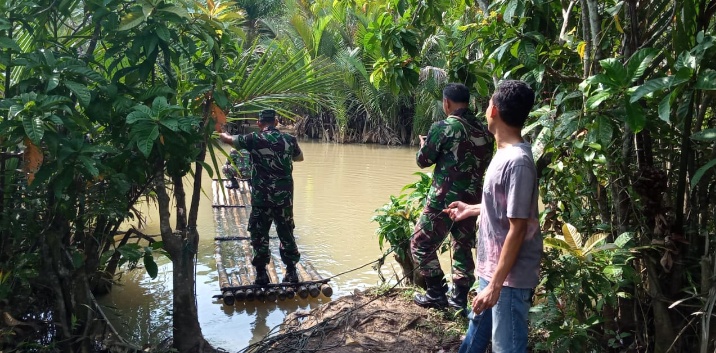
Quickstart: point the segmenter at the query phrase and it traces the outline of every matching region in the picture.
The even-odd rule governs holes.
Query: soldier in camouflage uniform
[[[248,153],[246,150],[238,151],[232,148],[224,166],[222,167],[222,171],[228,182],[224,186],[229,189],[239,188],[238,179],[246,179],[250,174],[250,163]]]
[[[426,294],[415,294],[414,303],[424,307],[444,308],[449,305],[465,315],[468,292],[475,280],[474,270],[475,266],[471,250],[476,244],[476,216],[453,223],[443,211],[451,203],[457,200],[472,203],[479,203],[482,192],[481,187],[484,174],[494,151],[494,137],[468,108],[470,95],[467,87],[461,84],[448,84],[443,91],[443,110],[449,117],[433,124],[430,128],[427,136],[421,136],[421,146],[416,156],[417,164],[422,168],[435,165],[432,184],[428,194],[426,206],[416,226],[416,233],[411,240],[411,252],[421,274],[425,277],[427,288]],[[448,288],[437,255],[437,250],[448,231],[452,234],[451,244],[453,253],[453,291],[449,300],[446,295]]]
[[[275,127],[276,123],[275,110],[262,110],[259,116],[258,124],[261,132],[234,136],[224,133],[220,135],[221,140],[234,146],[239,149],[245,149],[249,152],[253,166],[253,172],[251,176],[252,192],[252,208],[248,229],[251,235],[251,241],[253,248],[253,263],[257,274],[255,284],[264,285],[270,282],[265,266],[270,262],[269,232],[272,222],[275,222],[276,228],[281,245],[280,250],[281,259],[286,264],[286,272],[283,282],[298,283],[295,264],[299,261],[300,256],[293,233],[294,226],[293,215],[293,180],[292,175],[293,161],[303,161],[303,155],[295,137],[281,132]]]

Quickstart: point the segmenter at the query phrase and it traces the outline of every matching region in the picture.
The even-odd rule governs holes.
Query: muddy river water
[[[324,277],[343,272],[377,259],[382,253],[378,246],[375,230],[377,225],[370,220],[375,210],[388,201],[391,194],[398,195],[404,185],[416,181],[418,177],[412,174],[420,170],[414,162],[416,148],[407,147],[393,148],[371,145],[344,145],[302,141],[301,145],[306,161],[294,164],[295,193],[294,197],[295,233],[298,245],[304,259],[309,260]],[[330,300],[323,297],[307,300],[298,299],[269,304],[253,302],[227,307],[211,297],[219,293],[218,278],[214,256],[214,239],[216,228],[210,197],[211,179],[205,176],[204,189],[207,193],[201,203],[199,230],[201,235],[196,273],[196,300],[203,334],[212,345],[235,352],[265,335],[282,321],[286,314],[296,310],[305,310]],[[159,276],[152,280],[143,269],[124,273],[120,286],[116,286],[111,294],[101,299],[118,330],[138,344],[155,344],[171,334],[171,296],[172,286],[171,265],[167,258],[156,258],[159,265]],[[379,284],[380,280],[374,270],[369,267],[340,276],[331,281],[334,291],[333,298]],[[148,223],[143,230],[147,234],[158,234],[158,215],[150,205],[148,211]],[[383,273],[389,275],[400,271],[396,264],[388,262],[383,267]]]

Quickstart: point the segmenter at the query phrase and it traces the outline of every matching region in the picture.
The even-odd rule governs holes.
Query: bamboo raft
[[[251,262],[253,257],[249,234],[247,229],[250,212],[250,186],[246,180],[241,180],[239,189],[230,189],[222,188],[218,180],[214,180],[212,185],[214,213],[217,232],[215,239],[215,257],[221,294],[213,297],[222,299],[225,305],[255,301],[272,302],[293,299],[296,295],[302,299],[315,298],[322,294],[329,298],[334,292],[328,283],[330,279],[323,278],[309,261],[303,260],[296,265],[299,278],[299,283],[280,283],[279,278],[279,272],[285,276],[285,267],[275,265],[281,262],[278,257],[272,253],[267,269],[271,283],[264,286],[253,285],[256,276],[255,269]],[[270,248],[278,249],[275,245]]]

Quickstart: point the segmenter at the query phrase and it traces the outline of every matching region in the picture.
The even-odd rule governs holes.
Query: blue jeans
[[[533,290],[529,289],[514,288],[504,286],[501,291],[497,304],[493,307],[477,315],[471,311],[469,317],[470,321],[466,336],[459,349],[459,353],[484,353],[492,339],[492,353],[526,353],[528,340],[528,312],[530,307]],[[490,283],[480,277],[478,293]]]

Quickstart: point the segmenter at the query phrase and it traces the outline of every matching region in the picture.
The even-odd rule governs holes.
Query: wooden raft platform
[[[322,294],[328,298],[334,293],[328,282],[331,280],[322,278],[309,261],[303,260],[296,265],[300,281],[296,283],[280,283],[280,279],[285,275],[285,267],[276,265],[282,263],[277,253],[278,247],[278,242],[275,237],[270,238],[272,254],[270,262],[267,269],[271,283],[265,286],[258,286],[253,284],[256,276],[255,269],[251,263],[253,257],[250,242],[250,236],[247,229],[250,212],[250,186],[246,180],[241,180],[239,189],[230,189],[222,188],[217,179],[212,184],[215,224],[217,230],[215,240],[215,257],[221,294],[213,297],[222,298],[224,305],[233,305],[238,302],[265,301],[273,302],[277,300],[293,299],[297,295],[304,300],[310,296],[315,298]]]

